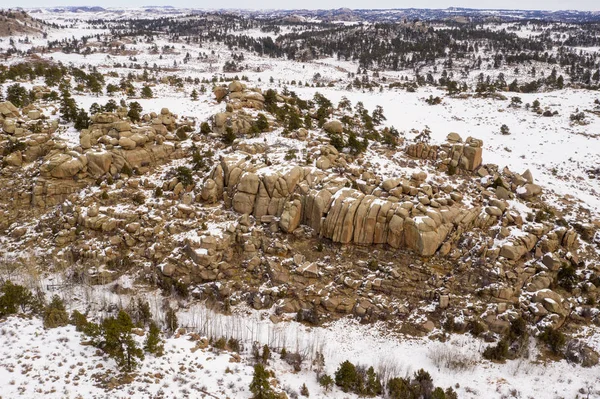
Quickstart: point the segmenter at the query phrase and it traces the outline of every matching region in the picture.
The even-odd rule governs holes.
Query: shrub
[[[241,347],[239,339],[229,338],[227,345],[231,351],[239,353],[241,351]]]
[[[265,344],[263,347],[262,354],[262,362],[265,364],[267,364],[271,356],[269,347]]]
[[[225,350],[227,343],[227,341],[225,337],[222,337],[220,338],[214,342],[213,347],[220,350]]]
[[[224,143],[229,145],[233,144],[233,143],[237,137],[232,128],[228,126],[225,130],[225,133],[222,140],[223,140]]]
[[[559,354],[566,341],[565,335],[561,331],[547,327],[542,333],[538,335],[538,339],[542,342],[546,344],[554,354]]]
[[[510,133],[510,131],[507,125],[505,124],[503,124],[500,129],[501,134],[505,135],[509,135]]]
[[[150,87],[148,86],[143,86],[142,90],[141,91],[141,97],[144,98],[151,98],[153,97],[153,93]]]
[[[327,393],[331,388],[332,387],[334,382],[330,375],[324,374],[326,375],[321,376],[319,380],[319,382],[320,386],[324,388]]]
[[[408,379],[397,377],[390,379],[387,384],[388,395],[390,399],[402,399],[409,398],[413,397],[411,388]]]
[[[483,357],[488,360],[495,361],[504,361],[508,353],[508,341],[504,338],[498,342],[496,346],[489,346],[485,349],[483,353]]]
[[[178,327],[178,319],[175,310],[169,307],[167,308],[165,315],[165,323],[168,331],[172,332],[172,333],[176,331]]]
[[[194,181],[193,180],[192,170],[184,166],[181,166],[176,169],[176,176],[179,181],[185,187],[193,185]]]
[[[559,271],[557,275],[557,279],[558,285],[567,291],[571,291],[576,283],[577,280],[576,275],[576,270],[572,265],[568,263],[564,263]]]
[[[335,374],[335,381],[336,385],[340,387],[344,392],[350,392],[355,388],[356,384],[358,378],[356,368],[352,363],[348,361],[344,361],[339,367]]]
[[[76,310],[74,310],[71,315],[71,319],[70,317],[69,323],[75,326],[76,327],[76,331],[80,332],[84,332],[88,324],[88,322],[86,316]]]
[[[131,335],[131,331],[134,326],[130,317],[125,311],[121,310],[116,318],[111,317],[107,318],[103,321],[101,326],[102,334],[102,340],[99,346],[106,354],[115,359],[117,365],[125,371],[129,372],[135,369],[138,364],[138,359],[144,360],[143,352]]]
[[[211,132],[211,128],[209,124],[206,122],[202,122],[200,126],[200,132],[203,134],[207,134]]]
[[[139,192],[133,196],[132,200],[135,204],[139,205],[143,205],[145,203],[146,199],[143,193]]]
[[[268,130],[269,129],[269,125],[268,121],[266,117],[263,113],[259,113],[257,116],[257,121],[256,119],[255,125],[259,132],[264,132]]]
[[[43,322],[45,328],[54,328],[67,325],[69,320],[68,312],[67,314],[64,302],[58,295],[54,295],[50,303],[44,308],[43,315]]]
[[[30,313],[34,313],[38,311],[40,307],[40,303],[38,299],[33,296],[29,289],[20,285],[14,284],[10,281],[7,281],[0,289],[1,296],[0,297],[0,317],[2,317],[20,312]]]
[[[300,395],[305,397],[309,397],[309,393],[308,388],[307,388],[305,383],[304,382],[300,390]]]

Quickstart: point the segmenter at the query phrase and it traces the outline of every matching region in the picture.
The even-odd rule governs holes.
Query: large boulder
[[[284,209],[280,219],[279,225],[281,229],[285,232],[289,233],[295,230],[299,226],[301,219],[301,202],[297,199],[292,202],[289,202],[284,205]]]
[[[136,148],[136,142],[130,138],[126,137],[121,137],[119,140],[119,145],[125,149],[128,150],[132,150]]]
[[[219,102],[223,100],[227,95],[229,91],[228,90],[226,87],[222,86],[218,86],[213,89],[213,94],[214,94],[217,101]]]
[[[236,80],[236,81],[231,82],[229,85],[229,91],[233,93],[236,92],[240,92],[244,90],[244,85],[240,82]]]
[[[533,197],[537,196],[542,193],[542,188],[538,185],[530,183],[528,183],[523,186],[518,188],[517,191],[518,196],[524,199],[529,199]]]
[[[112,155],[108,152],[86,152],[87,162],[87,169],[89,174],[94,177],[99,177],[109,172],[112,161]]]
[[[337,120],[332,120],[327,122],[323,125],[323,129],[327,132],[333,134],[341,134],[343,131],[343,125],[341,121]]]
[[[10,101],[5,101],[7,102],[0,102],[0,114],[4,117],[8,117],[17,118],[21,116],[19,111],[17,107],[13,105]]]
[[[82,161],[67,154],[56,154],[50,158],[39,168],[43,176],[49,176],[57,178],[68,178],[72,177],[81,171],[84,166]]]

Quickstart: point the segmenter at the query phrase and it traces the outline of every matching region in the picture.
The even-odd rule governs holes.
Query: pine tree
[[[127,115],[133,122],[138,122],[141,118],[141,113],[143,110],[142,106],[136,101],[129,103],[129,111]]]
[[[81,131],[81,130],[86,129],[89,127],[91,121],[90,120],[88,113],[82,108],[77,112],[75,119],[74,120],[74,128]]]
[[[163,342],[160,337],[160,330],[157,324],[153,320],[150,324],[148,334],[144,343],[144,350],[150,353],[152,353],[159,357],[164,354],[164,346]]]
[[[39,310],[39,301],[34,297],[29,289],[20,285],[14,284],[10,281],[7,281],[0,289],[0,309],[0,317],[20,312],[34,312]]]
[[[327,392],[330,390],[333,385],[334,382],[330,375],[325,374],[319,379],[319,383],[325,390]]]
[[[178,326],[178,321],[176,313],[173,309],[169,307],[166,311],[165,316],[165,321],[167,328],[167,330],[173,333],[177,330]]]
[[[141,97],[146,99],[151,98],[153,97],[153,93],[150,87],[148,86],[143,86],[142,90],[141,91]]]
[[[356,384],[357,380],[357,371],[355,365],[348,361],[344,361],[339,367],[335,374],[335,381],[336,385],[340,387],[344,392],[348,392],[353,390]]]
[[[143,360],[144,356],[141,347],[140,349],[131,334],[133,323],[130,317],[125,311],[120,310],[116,319],[111,317],[104,320],[102,324],[102,334],[103,340],[100,345],[109,356],[114,358],[118,366],[125,371],[129,372],[135,369],[138,364],[138,359]]]
[[[268,346],[268,345],[265,344],[263,347],[262,356],[262,362],[265,364],[267,364],[271,356],[270,354],[270,350]]]
[[[198,93],[196,89],[194,88],[191,94],[191,98],[193,101],[197,101],[198,99]]]
[[[254,372],[252,381],[249,388],[253,395],[252,399],[271,399],[274,397],[272,389],[269,382],[269,375],[262,364],[259,363],[254,366]]]

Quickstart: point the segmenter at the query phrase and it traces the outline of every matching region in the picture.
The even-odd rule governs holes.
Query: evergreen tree
[[[173,309],[169,307],[166,311],[165,316],[165,321],[168,332],[169,330],[172,334],[173,333],[177,330],[178,326],[178,321],[176,313]]]
[[[15,106],[19,108],[26,106],[30,104],[30,100],[28,91],[24,87],[17,83],[15,83],[7,88],[6,100],[10,102]]]
[[[54,328],[67,325],[69,321],[69,317],[65,307],[64,301],[58,296],[54,295],[50,303],[44,308],[43,315],[44,328]]]
[[[357,378],[357,372],[356,367],[352,363],[348,361],[344,361],[339,367],[335,374],[335,381],[336,385],[340,387],[344,392],[349,392],[355,389]]]
[[[262,364],[259,363],[254,366],[254,372],[252,381],[249,387],[253,395],[252,399],[270,399],[274,398],[273,392],[269,382],[269,375]]]
[[[333,385],[334,382],[330,375],[325,374],[319,379],[319,383],[325,390],[327,392],[330,390]]]
[[[150,322],[149,331],[147,335],[146,339],[144,343],[144,350],[150,353],[152,353],[159,357],[164,354],[164,346],[163,342],[160,337],[160,330],[157,324],[154,321]]]
[[[131,120],[131,121],[136,122],[140,121],[141,117],[141,113],[143,110],[142,106],[136,101],[132,101],[134,102],[129,103],[129,111],[127,115]]]
[[[0,289],[1,296],[0,297],[0,317],[2,317],[20,312],[36,312],[40,306],[39,300],[33,296],[30,290],[20,285],[14,284],[10,281],[6,281]]]
[[[197,101],[198,99],[198,93],[196,89],[194,88],[191,94],[191,98],[193,101]]]
[[[153,97],[153,93],[150,87],[145,85],[142,89],[141,92],[141,97],[146,99],[151,98]]]
[[[140,349],[131,334],[133,323],[129,315],[125,311],[120,310],[116,318],[111,317],[106,319],[102,322],[102,341],[100,345],[106,353],[116,361],[118,366],[125,371],[129,372],[135,369],[138,364],[138,359],[143,360],[144,356],[141,347]]]
[[[74,121],[74,125],[75,129],[80,130],[87,129],[89,126],[91,122],[88,114],[82,107],[78,112],[76,116]]]

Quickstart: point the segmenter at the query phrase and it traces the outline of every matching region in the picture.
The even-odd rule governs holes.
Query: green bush
[[[259,113],[257,116],[257,121],[256,119],[255,125],[259,132],[264,132],[268,130],[269,129],[269,125],[268,121],[266,117],[263,113]]]
[[[326,375],[321,376],[319,380],[319,382],[320,386],[324,388],[327,393],[331,388],[332,387],[334,382],[330,375],[324,374]]]
[[[45,328],[54,328],[67,325],[69,321],[69,317],[65,307],[64,301],[58,296],[54,295],[50,303],[44,308],[43,315],[43,322]]]
[[[116,318],[110,317],[103,320],[101,327],[102,335],[101,341],[98,346],[108,355],[114,359],[119,367],[125,371],[130,372],[134,370],[138,364],[138,360],[144,360],[143,352],[132,337],[131,332],[134,326],[130,317],[125,311],[120,310]]]
[[[483,353],[483,357],[488,360],[497,361],[504,361],[508,354],[508,342],[504,337],[494,346],[489,346],[485,349]]]
[[[340,387],[345,393],[350,392],[355,389],[358,377],[355,365],[348,361],[344,361],[339,367],[335,374],[335,381],[336,385]]]
[[[76,327],[76,331],[80,332],[84,332],[87,326],[88,326],[88,322],[86,316],[76,310],[74,310],[71,315],[70,321],[68,322]]]
[[[33,296],[30,290],[20,285],[14,284],[10,281],[6,281],[0,289],[0,309],[0,317],[2,317],[20,312],[27,313],[35,313],[40,310],[41,305],[39,300]]]
[[[237,137],[235,133],[233,131],[231,127],[226,127],[226,130],[222,140],[223,140],[224,143],[229,145],[233,144],[233,143]]]
[[[206,134],[210,133],[212,129],[211,129],[210,125],[206,122],[202,122],[200,126],[200,131],[202,134]]]
[[[193,185],[194,182],[193,177],[192,170],[184,166],[181,166],[176,169],[176,176],[179,181],[180,182],[186,187]]]
[[[538,339],[542,342],[546,344],[554,354],[559,354],[566,341],[566,337],[561,331],[547,327],[542,333],[538,335]]]

